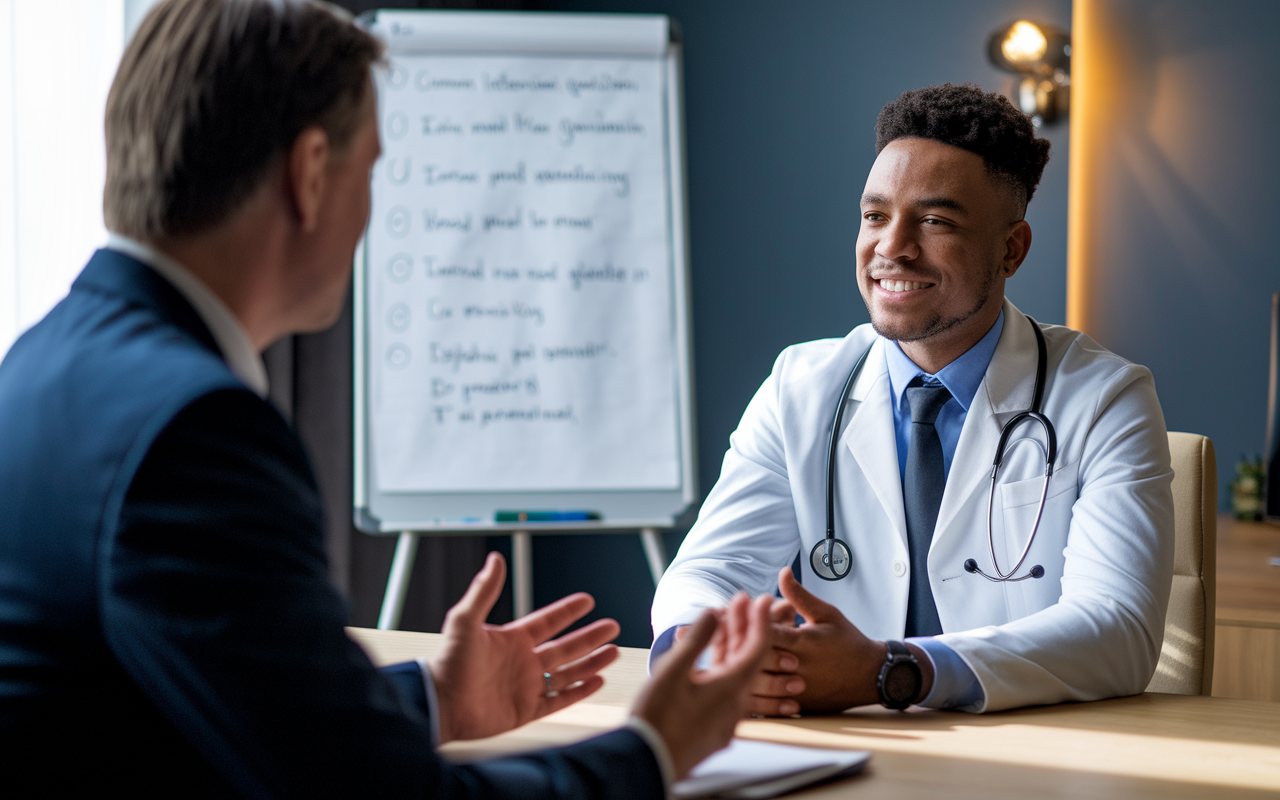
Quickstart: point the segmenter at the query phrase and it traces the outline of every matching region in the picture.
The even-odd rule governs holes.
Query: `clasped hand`
[[[753,680],[748,708],[750,713],[769,716],[784,716],[802,712],[834,712],[879,701],[876,679],[887,652],[887,645],[866,636],[835,607],[819,599],[802,586],[787,567],[780,571],[778,580],[782,598],[774,601],[770,611],[774,644],[761,670]],[[925,684],[920,697],[928,695],[933,679],[931,664],[919,649],[912,645],[921,667]],[[794,623],[797,612],[804,620],[803,625]]]

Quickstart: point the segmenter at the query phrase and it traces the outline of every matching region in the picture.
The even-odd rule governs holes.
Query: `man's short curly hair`
[[[1012,105],[1007,98],[997,93],[987,93],[972,84],[958,85],[947,83],[908,91],[886,105],[880,113],[876,125],[876,155],[895,139],[915,137],[936,140],[974,153],[983,158],[988,173],[1008,182],[1015,191],[1022,212],[1033,195],[1049,159],[1050,141],[1037,137],[1031,120]]]

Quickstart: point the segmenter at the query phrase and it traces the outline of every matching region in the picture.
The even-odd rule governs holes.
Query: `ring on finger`
[[[545,688],[544,697],[552,698],[558,696],[560,693],[552,688],[552,676],[550,672],[544,672],[543,677]]]

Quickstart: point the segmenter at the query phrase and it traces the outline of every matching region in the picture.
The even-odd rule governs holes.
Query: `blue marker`
[[[502,523],[543,522],[592,521],[601,519],[601,515],[597,512],[579,511],[498,511],[495,515],[495,522]]]

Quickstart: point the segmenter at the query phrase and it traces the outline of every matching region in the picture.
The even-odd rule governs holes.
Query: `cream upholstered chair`
[[[1212,686],[1215,619],[1217,477],[1213,444],[1206,436],[1171,431],[1168,435],[1174,478],[1172,486],[1175,523],[1175,554],[1173,576],[1161,656],[1147,691],[1188,695],[1210,695]]]

